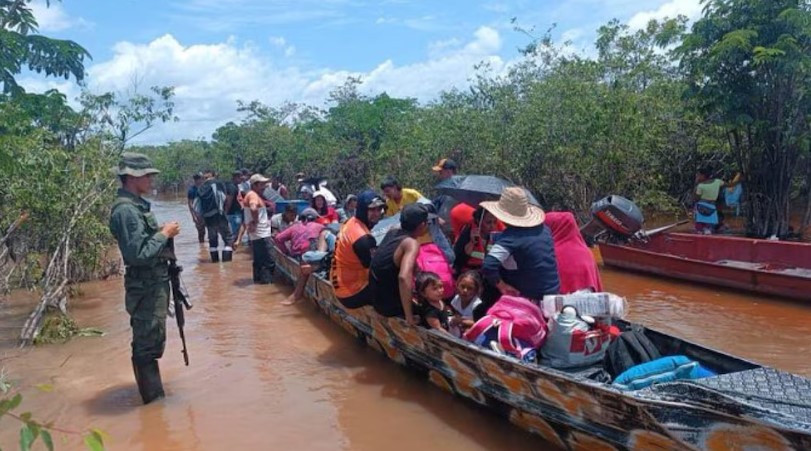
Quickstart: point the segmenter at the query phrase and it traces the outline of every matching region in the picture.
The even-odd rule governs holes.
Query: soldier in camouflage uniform
[[[132,362],[140,394],[145,404],[164,396],[157,359],[163,355],[166,336],[166,319],[170,288],[168,270],[168,241],[179,233],[179,223],[171,222],[159,227],[149,203],[141,197],[152,190],[152,175],[159,173],[145,155],[133,153],[123,153],[117,172],[122,184],[112,208],[109,227],[117,241],[126,267],[125,280],[125,302],[133,333],[132,344]]]

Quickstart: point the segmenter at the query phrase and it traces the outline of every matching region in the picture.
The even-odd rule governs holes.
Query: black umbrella
[[[435,187],[438,193],[448,195],[454,198],[458,201],[476,207],[483,201],[489,201],[498,200],[504,188],[517,185],[513,183],[495,176],[483,175],[467,175],[463,176],[454,176],[439,183]],[[524,189],[531,204],[540,207],[540,204],[534,196],[525,188]]]

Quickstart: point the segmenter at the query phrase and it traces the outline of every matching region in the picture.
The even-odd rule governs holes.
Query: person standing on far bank
[[[153,175],[159,173],[145,155],[134,153],[123,153],[116,172],[122,184],[112,207],[109,227],[118,244],[126,269],[124,281],[125,289],[125,304],[132,329],[132,363],[139,392],[145,405],[165,396],[160,375],[158,360],[164,354],[166,335],[166,319],[170,288],[168,263],[171,252],[167,247],[169,240],[178,235],[180,228],[176,220],[159,227],[150,205],[142,196],[151,192]]]

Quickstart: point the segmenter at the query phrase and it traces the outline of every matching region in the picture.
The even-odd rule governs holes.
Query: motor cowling
[[[609,241],[625,241],[631,238],[643,228],[644,222],[643,214],[637,205],[624,197],[616,195],[610,195],[593,203],[591,207],[592,220],[580,229],[587,242],[592,243],[604,237]]]

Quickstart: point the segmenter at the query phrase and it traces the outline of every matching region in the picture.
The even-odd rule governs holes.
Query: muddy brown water
[[[129,360],[130,331],[124,306],[121,278],[81,285],[82,296],[72,301],[72,312],[81,326],[105,329],[106,336],[78,338],[64,345],[50,345],[19,351],[14,347],[12,326],[20,323],[30,305],[22,295],[0,306],[0,364],[25,397],[20,411],[32,411],[35,417],[74,432],[96,427],[108,434],[108,449],[147,450],[297,449],[412,450],[417,448],[451,450],[524,450],[549,448],[545,443],[476,406],[451,396],[372,350],[360,345],[308,303],[286,308],[278,303],[291,291],[287,285],[253,286],[249,256],[244,249],[237,252],[234,263],[208,264],[206,246],[198,244],[186,207],[180,202],[155,202],[155,210],[160,220],[180,219],[183,229],[177,243],[185,282],[196,306],[187,314],[186,332],[192,365],[184,367],[175,323],[169,323],[167,349],[160,363],[168,398],[148,406],[140,406]],[[629,298],[630,319],[764,364],[811,377],[811,310],[804,306],[740,293],[634,274],[602,268],[605,288]],[[0,447],[14,449],[18,443],[18,426],[11,418],[0,420]],[[57,449],[82,449],[81,439],[75,435],[56,432]],[[48,383],[54,391],[43,392],[34,387]]]

